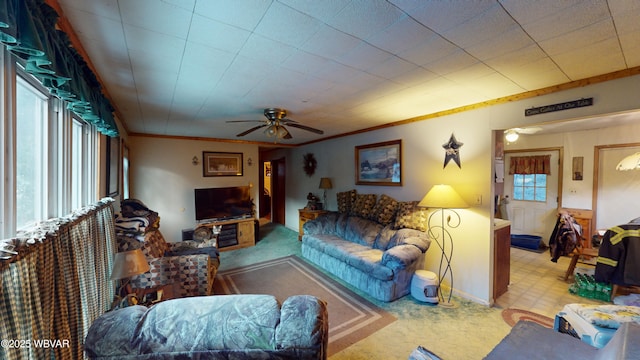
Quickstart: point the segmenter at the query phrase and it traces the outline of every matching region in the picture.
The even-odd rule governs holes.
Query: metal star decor
[[[445,168],[449,162],[449,161],[453,159],[460,169],[461,167],[460,157],[459,154],[459,150],[463,143],[457,141],[454,134],[452,133],[450,138],[447,143],[443,144],[443,148],[446,150],[443,168]]]

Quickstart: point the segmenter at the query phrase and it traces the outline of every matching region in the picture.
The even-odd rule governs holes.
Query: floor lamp
[[[452,187],[448,185],[434,185],[419,203],[418,206],[436,209],[428,216],[428,231],[429,237],[437,243],[441,250],[441,255],[438,273],[438,296],[440,300],[440,305],[446,307],[453,307],[454,305],[451,300],[453,289],[453,274],[451,266],[451,262],[453,253],[453,239],[449,230],[458,227],[461,221],[460,216],[454,209],[467,208],[468,204],[464,201]],[[442,290],[442,280],[449,276],[450,287],[448,296],[446,302]],[[440,216],[439,223],[437,221],[438,214]]]

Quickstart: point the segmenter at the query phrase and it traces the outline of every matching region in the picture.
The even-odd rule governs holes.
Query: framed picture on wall
[[[358,146],[355,147],[355,159],[356,181],[356,185],[373,185],[396,186],[402,186],[402,180],[401,165],[402,161],[401,150],[401,140],[390,141]]]
[[[243,176],[243,153],[217,152],[209,152],[203,151],[203,177],[228,176]]]

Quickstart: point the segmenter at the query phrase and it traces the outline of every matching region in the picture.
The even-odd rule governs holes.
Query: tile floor
[[[561,257],[556,264],[551,261],[549,252],[538,253],[515,248],[511,248],[511,264],[510,283],[508,291],[496,300],[495,306],[502,308],[517,308],[532,311],[553,318],[566,304],[576,303],[602,304],[606,302],[586,298],[570,294],[568,290],[569,286],[573,281],[573,276],[566,282],[562,279],[569,265],[570,257]],[[575,269],[585,272],[594,270],[594,266],[584,264],[579,262]]]

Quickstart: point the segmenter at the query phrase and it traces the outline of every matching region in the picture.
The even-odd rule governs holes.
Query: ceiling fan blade
[[[306,126],[301,124],[295,123],[287,123],[288,126],[294,127],[308,131],[313,132],[317,134],[323,134],[325,133],[321,130]]]
[[[265,122],[265,120],[233,120],[231,121],[226,121],[226,123],[238,123],[255,122]]]
[[[291,139],[292,137],[292,136],[288,130],[283,126],[282,125],[282,130],[283,128],[286,132],[286,134],[281,138],[286,139]]]
[[[267,124],[264,124],[257,126],[247,130],[243,132],[236,135],[237,137],[241,137],[246,135],[256,130],[264,127],[268,125]]]
[[[542,130],[542,128],[540,127],[530,127],[526,128],[514,128],[515,131],[521,134],[534,134]]]
[[[288,123],[286,124],[294,123],[298,123],[298,122],[292,119],[286,118],[284,118],[279,120],[281,121],[279,122],[284,123]]]

